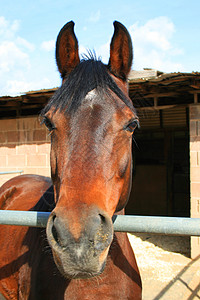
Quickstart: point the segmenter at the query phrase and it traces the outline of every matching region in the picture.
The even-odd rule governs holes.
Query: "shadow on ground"
[[[143,241],[147,241],[162,249],[166,251],[177,253],[179,253],[187,257],[190,257],[190,237],[186,236],[171,236],[159,235],[151,234],[141,233],[139,234],[134,234],[135,236],[140,238]]]
[[[166,295],[165,299],[178,299],[185,300],[200,299],[200,293],[199,295],[200,288],[200,284],[199,279],[196,275],[200,266],[200,255],[199,255],[185,266],[177,275],[174,279],[170,282],[159,292],[157,296],[152,299],[155,300],[163,299]]]

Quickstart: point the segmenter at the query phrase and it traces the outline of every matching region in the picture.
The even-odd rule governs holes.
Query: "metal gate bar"
[[[20,175],[25,171],[22,170],[18,170],[14,171],[10,171],[0,172],[0,175],[2,175],[15,174],[20,173]]]
[[[190,218],[168,217],[155,217],[143,216],[121,215],[113,215],[114,230],[118,232],[146,233],[162,234],[167,235],[177,235],[200,236],[200,218]],[[11,225],[27,226],[34,227],[46,227],[47,221],[50,213],[46,212],[22,211],[0,210],[0,224]]]

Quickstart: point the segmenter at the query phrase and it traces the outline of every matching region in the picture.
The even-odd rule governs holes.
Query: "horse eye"
[[[47,128],[49,132],[52,132],[55,128],[54,124],[51,122],[49,118],[45,117],[44,118],[42,122],[43,125],[44,123]]]
[[[132,121],[127,125],[126,125],[124,129],[127,131],[131,132],[132,134],[137,127],[139,128],[139,121],[140,120],[136,119]]]

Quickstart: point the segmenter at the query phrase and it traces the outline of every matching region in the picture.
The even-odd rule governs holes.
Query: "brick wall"
[[[48,132],[44,126],[45,125],[41,126],[38,117],[27,117],[25,118],[0,120],[0,172],[4,172],[15,171],[23,170],[23,174],[37,174],[41,175],[50,176],[50,139],[48,135]],[[4,182],[19,174],[11,174],[7,175],[0,175],[0,184],[1,186]]]
[[[200,218],[200,105],[199,104],[190,106],[190,193],[191,201],[190,199],[191,205],[191,217],[198,218]],[[193,258],[200,254],[200,237],[191,237],[191,254],[192,258]]]

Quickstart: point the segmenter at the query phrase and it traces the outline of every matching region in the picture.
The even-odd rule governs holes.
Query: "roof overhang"
[[[162,109],[184,104],[186,106],[192,103],[199,103],[198,95],[200,92],[200,72],[186,73],[163,73],[155,70],[145,69],[142,71],[131,71],[128,82],[129,82],[129,95],[137,109],[142,110]],[[46,104],[57,88],[50,89],[46,89],[28,92],[22,95],[13,97],[7,96],[0,97],[0,118],[18,117],[32,115],[38,115],[41,110]]]

